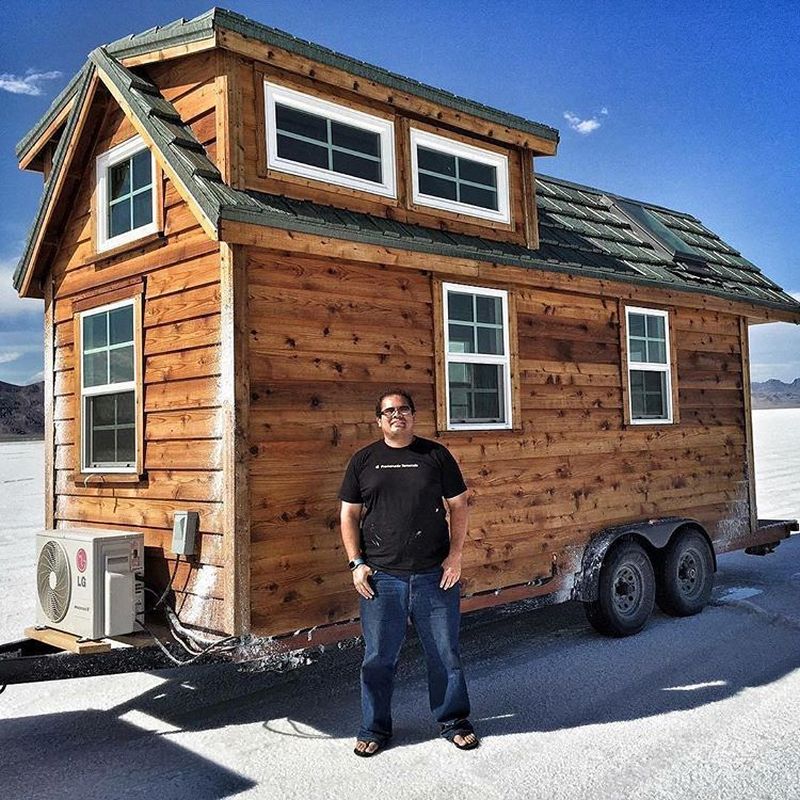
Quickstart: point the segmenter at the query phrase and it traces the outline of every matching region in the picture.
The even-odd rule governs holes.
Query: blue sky
[[[550,2],[474,2],[470,0],[427,2],[335,2],[271,0],[267,2],[238,2],[230,7],[253,18],[375,64],[560,129],[561,141],[558,157],[538,160],[539,171],[693,213],[785,288],[800,297],[800,278],[794,241],[800,226],[800,16],[796,2]],[[182,16],[189,18],[209,9],[208,2],[143,0],[136,3],[6,0],[3,6],[4,33],[0,47],[0,317],[0,380],[19,384],[38,379],[42,368],[41,301],[18,301],[9,281],[41,193],[41,175],[18,171],[13,146],[36,121],[95,46]],[[751,332],[752,374],[755,381],[775,377],[788,381],[800,376],[800,328],[783,324],[762,326]]]

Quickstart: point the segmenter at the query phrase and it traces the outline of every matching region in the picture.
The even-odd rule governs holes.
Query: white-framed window
[[[97,251],[109,250],[157,232],[157,197],[155,184],[156,164],[154,157],[140,136],[136,136],[99,155],[96,162],[97,196]]]
[[[412,200],[416,204],[504,223],[510,223],[508,160],[506,155],[456,141],[411,127]]]
[[[631,424],[665,424],[673,422],[672,393],[672,383],[669,330],[669,316],[667,311],[648,308],[626,307],[629,412]]]
[[[394,125],[391,120],[358,111],[294,90],[264,81],[268,168],[393,198],[396,194],[394,143]]]
[[[447,283],[442,284],[445,355],[447,429],[504,429],[512,427],[508,292],[501,290]]]
[[[99,472],[135,472],[137,467],[136,395],[137,391],[136,370],[137,351],[135,329],[136,299],[126,299],[81,312],[78,316],[80,366],[81,438],[81,471],[86,473]]]

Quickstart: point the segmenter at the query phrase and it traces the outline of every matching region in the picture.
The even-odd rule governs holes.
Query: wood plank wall
[[[680,424],[664,426],[627,426],[623,424],[618,300],[527,287],[517,293],[522,421],[520,431],[441,434],[440,438],[458,458],[472,493],[470,530],[465,552],[465,591],[473,592],[516,583],[549,574],[554,556],[565,575],[578,568],[573,555],[594,531],[612,524],[671,513],[699,517],[717,539],[740,532],[748,513],[739,321],[731,314],[676,308],[671,313],[677,348]],[[388,385],[404,385],[416,396],[419,434],[435,437],[432,288],[429,274],[370,265],[278,255],[251,248],[248,257],[251,401],[249,429],[251,509],[251,609],[253,633],[274,634],[356,617],[357,602],[339,538],[337,492],[349,456],[379,435],[374,418],[375,396]]]
[[[183,620],[207,629],[223,630],[223,529],[221,447],[223,419],[219,399],[220,302],[218,245],[204,234],[191,212],[167,180],[164,185],[165,242],[98,261],[92,247],[94,157],[136,133],[119,109],[111,102],[78,192],[69,201],[73,207],[53,266],[55,334],[55,524],[60,527],[94,526],[145,533],[147,582],[163,586],[175,567],[170,548],[173,513],[177,510],[199,511],[200,557],[191,567],[181,562],[175,576],[177,608]],[[78,460],[76,441],[72,300],[84,293],[135,276],[144,277],[144,401],[145,479],[139,483],[103,487],[83,484],[72,477]],[[214,63],[210,56],[200,55],[173,65],[155,65],[150,74],[213,157],[216,145]]]

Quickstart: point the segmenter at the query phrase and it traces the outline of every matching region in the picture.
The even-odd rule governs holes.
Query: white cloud
[[[12,283],[13,274],[19,258],[0,259],[0,314],[7,316],[41,311],[41,301],[20,299]]]
[[[42,88],[40,84],[44,81],[56,79],[61,77],[62,73],[59,71],[37,72],[32,69],[28,69],[24,76],[20,76],[8,73],[0,73],[0,90],[15,94],[38,96],[42,94]]]
[[[18,257],[0,258],[0,315],[5,318],[29,316],[33,314],[41,315],[43,308],[41,299],[21,299],[13,285],[13,275],[18,263]]]
[[[10,363],[19,359],[22,355],[22,353],[18,351],[10,351],[6,352],[0,352],[0,364]]]
[[[587,119],[582,119],[572,112],[566,111],[563,116],[568,122],[571,129],[583,135],[588,135],[601,127],[601,122],[597,119],[597,115]],[[607,115],[607,110],[604,106],[600,113],[601,114]]]
[[[29,378],[26,382],[26,384],[37,383],[43,380],[44,373],[42,369]]]

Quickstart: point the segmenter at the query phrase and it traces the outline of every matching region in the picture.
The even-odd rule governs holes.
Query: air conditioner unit
[[[37,534],[36,559],[38,597],[36,623],[88,639],[127,634],[134,631],[136,621],[143,621],[143,579],[144,538],[143,534],[92,529],[62,529],[44,531]]]

